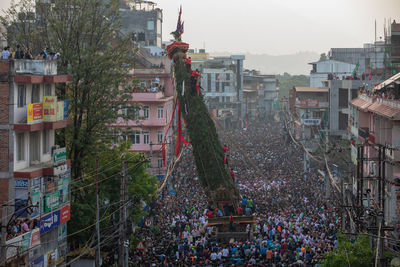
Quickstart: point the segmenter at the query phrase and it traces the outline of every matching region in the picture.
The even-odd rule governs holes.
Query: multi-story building
[[[275,75],[263,75],[258,71],[253,70],[253,71],[246,70],[244,73],[244,102],[246,109],[246,113],[261,118],[266,118],[273,115],[273,103],[277,100],[278,96],[277,81]]]
[[[320,131],[326,129],[327,125],[327,114],[329,107],[329,92],[328,88],[308,87],[294,87],[290,92],[289,99],[290,107],[290,111],[293,117],[294,128],[295,137],[298,139],[306,139],[308,140],[315,139],[316,134],[319,138]]]
[[[368,197],[368,201],[363,201],[364,206],[374,207],[379,206],[379,178],[383,177],[385,188],[385,197],[384,208],[385,222],[390,225],[395,226],[396,238],[399,233],[398,227],[396,227],[400,220],[400,166],[398,162],[400,161],[400,151],[397,149],[400,144],[400,74],[397,74],[388,80],[375,87],[374,90],[362,90],[357,98],[351,101],[351,113],[348,128],[350,136],[353,140],[351,150],[352,161],[356,165],[359,159],[363,167],[363,175],[359,174],[359,179],[354,181],[353,188],[356,188],[362,184],[361,192]],[[379,155],[379,147],[385,147],[385,155]],[[362,155],[357,155],[357,146],[361,146],[362,150]],[[378,160],[379,156],[386,158],[379,164]],[[363,182],[356,184],[362,177],[366,177]],[[359,157],[363,158],[362,162]]]
[[[359,64],[358,73],[360,77],[363,73],[367,75],[372,74],[378,75],[382,74],[384,68],[385,48],[385,43],[382,41],[378,41],[373,44],[364,44],[362,48],[331,48],[328,54],[329,59],[354,64]]]
[[[55,132],[59,129],[65,128],[69,123],[68,114],[69,101],[62,99],[58,99],[55,92],[55,83],[66,83],[71,77],[57,73],[57,61],[49,60],[0,60],[0,204],[2,204],[1,216],[5,233],[1,238],[2,242],[0,251],[1,259],[8,266],[40,266],[45,263],[49,265],[63,262],[68,249],[66,240],[67,230],[67,222],[70,217],[70,163],[66,158],[66,148],[57,146],[55,142]],[[14,225],[28,223],[22,230],[15,230]]]
[[[163,15],[162,10],[156,7],[156,3],[149,1],[126,1],[122,0],[121,5],[120,12],[122,28],[121,32],[125,34],[132,34],[132,40],[138,44],[142,46],[155,46],[161,48],[162,46],[162,29]]]
[[[329,135],[333,137],[339,137],[345,135],[347,132],[348,118],[350,113],[350,109],[349,104],[351,100],[357,97],[360,88],[372,87],[375,85],[380,83],[380,80],[371,80],[328,80],[323,82],[324,87],[329,88]]]
[[[168,126],[171,121],[174,106],[174,86],[171,71],[171,63],[167,56],[154,56],[142,49],[137,55],[138,59],[138,64],[129,73],[132,82],[135,86],[132,92],[130,101],[133,107],[120,111],[127,118],[121,118],[115,123],[110,125],[121,138],[127,139],[131,140],[132,144],[130,151],[135,152],[143,153],[151,159],[151,164],[150,173],[161,178],[165,175],[166,169],[163,165],[162,150],[162,145],[165,134],[166,148],[166,162],[168,163],[172,156],[172,137],[173,129],[172,125],[167,133]],[[146,61],[149,64],[145,65]]]
[[[196,59],[193,67],[198,66],[202,76],[201,83],[208,107],[211,109],[215,109],[217,114],[222,113],[227,109],[232,111],[236,119],[245,117],[245,108],[243,94],[243,60],[245,59],[244,55],[233,55],[229,57],[215,57],[211,59]]]
[[[321,87],[323,81],[330,79],[344,79],[344,77],[352,76],[352,72],[356,69],[356,64],[346,63],[348,62],[343,62],[335,60],[324,60],[326,61],[321,61],[310,63],[313,67],[310,73],[310,87]]]

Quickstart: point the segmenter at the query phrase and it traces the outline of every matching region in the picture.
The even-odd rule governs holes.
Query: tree
[[[303,75],[289,75],[291,74],[285,72],[283,75],[277,75],[277,79],[279,84],[280,91],[279,92],[279,98],[283,98],[284,97],[288,98],[289,96],[289,92],[293,87],[294,86],[309,86],[310,84],[309,76]]]
[[[320,58],[319,61],[324,61],[328,60],[328,58],[326,54],[325,53],[321,53],[323,54],[320,54]]]
[[[353,242],[347,240],[345,235],[339,233],[338,238],[338,246],[333,250],[325,254],[325,258],[322,262],[324,267],[341,267],[345,266],[354,267],[359,267],[370,266],[373,261],[374,253],[370,248],[369,241],[369,237],[366,235],[359,234]]]

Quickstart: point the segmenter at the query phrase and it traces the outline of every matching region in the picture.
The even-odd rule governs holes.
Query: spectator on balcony
[[[29,220],[27,219],[25,219],[22,225],[22,232],[25,233],[30,231],[28,224]]]
[[[8,60],[10,56],[10,53],[8,45],[6,48],[5,46],[2,52],[2,59],[4,60]]]
[[[30,49],[28,48],[25,54],[24,53],[24,58],[29,60],[33,59],[32,54]]]
[[[35,60],[44,60],[45,58],[43,50],[42,52],[41,50],[40,54],[38,54],[35,58]]]
[[[21,48],[20,45],[17,45],[17,47],[14,55],[14,59],[23,59],[24,57],[24,53]]]

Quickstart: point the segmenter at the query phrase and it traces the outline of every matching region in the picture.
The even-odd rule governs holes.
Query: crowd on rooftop
[[[39,60],[56,60],[60,57],[60,53],[53,52],[48,49],[50,48],[45,48],[42,50],[35,56],[32,55],[31,49],[28,48],[24,50],[20,45],[17,45],[15,50],[9,46],[4,47],[3,50],[1,54],[1,59],[4,60],[16,59]]]
[[[280,123],[271,122],[262,126],[251,123],[247,126],[247,130],[239,129],[221,132],[220,135],[228,145],[226,153],[229,157],[229,167],[233,172],[232,177],[239,188],[241,195],[241,210],[210,209],[204,191],[199,182],[195,171],[194,160],[190,151],[186,151],[173,174],[172,187],[162,193],[149,213],[153,223],[151,227],[143,225],[135,232],[143,242],[145,250],[135,249],[130,255],[130,261],[139,266],[318,266],[325,252],[332,250],[337,245],[336,234],[339,223],[333,204],[324,198],[321,179],[317,173],[311,172],[304,175],[301,171],[302,154],[300,149],[296,149],[295,145],[286,142],[284,125]],[[247,225],[248,237],[245,241],[220,242],[213,237],[213,228],[207,226],[208,218],[242,212],[246,214],[254,214],[257,222],[254,226]],[[252,226],[254,230],[252,236],[249,230]]]

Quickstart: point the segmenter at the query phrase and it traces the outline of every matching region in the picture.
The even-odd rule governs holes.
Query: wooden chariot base
[[[255,216],[232,216],[232,224],[229,216],[220,217],[208,219],[208,224],[207,226],[211,227],[211,226],[215,227],[215,231],[213,233],[214,237],[221,242],[229,242],[233,240],[236,241],[245,241],[253,235],[253,228],[256,221]],[[248,224],[250,224],[250,234],[246,230]]]

